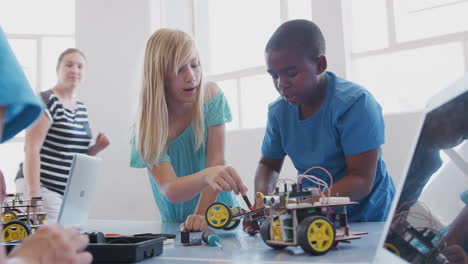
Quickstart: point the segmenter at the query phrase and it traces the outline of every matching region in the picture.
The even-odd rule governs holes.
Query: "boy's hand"
[[[208,228],[205,217],[201,215],[194,214],[188,216],[185,222],[180,225],[180,230],[183,231],[191,231],[195,232],[198,231],[202,231]]]
[[[457,244],[456,244],[449,246],[442,251],[443,255],[448,259],[449,263],[464,264],[468,264],[468,257],[463,248]]]
[[[207,182],[215,192],[220,193],[224,191],[233,191],[236,195],[240,193],[244,195],[247,191],[247,187],[246,187],[238,174],[235,169],[229,166],[215,166],[213,167],[207,168],[206,180]]]
[[[265,195],[261,192],[257,192],[255,195],[254,199],[254,203],[253,208],[256,209],[265,208],[265,205],[263,200],[264,196]]]

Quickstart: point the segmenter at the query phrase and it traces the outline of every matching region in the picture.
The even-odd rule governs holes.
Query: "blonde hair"
[[[135,146],[142,159],[150,166],[157,165],[167,149],[167,145],[169,130],[169,123],[168,110],[165,91],[165,85],[172,76],[176,75],[179,68],[195,56],[198,56],[196,47],[192,38],[184,32],[179,30],[161,29],[154,33],[147,42],[146,46],[144,62],[143,81],[140,94],[140,100],[137,112],[137,118],[134,126]],[[200,79],[196,91],[196,99],[193,105],[192,127],[195,135],[195,149],[199,149],[203,142],[204,138],[203,102],[202,80]]]

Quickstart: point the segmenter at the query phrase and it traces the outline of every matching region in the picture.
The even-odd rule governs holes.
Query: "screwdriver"
[[[243,198],[247,206],[250,210],[253,210],[253,207],[249,200],[250,199],[246,196],[248,195],[242,195]]]
[[[255,219],[251,219],[251,216],[250,218],[251,220],[250,223],[253,229],[257,231],[260,230],[260,226],[257,220]],[[251,211],[255,210],[254,209],[247,196],[248,195],[242,195],[243,198],[246,204]]]
[[[216,246],[222,249],[223,248],[221,244],[221,242],[219,236],[214,233],[211,229],[207,229],[203,231],[201,237],[202,235],[202,240],[206,243],[211,246]]]

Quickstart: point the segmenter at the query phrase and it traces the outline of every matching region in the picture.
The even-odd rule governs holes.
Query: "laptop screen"
[[[58,218],[58,222],[65,227],[73,226],[79,229],[84,228],[87,223],[89,213],[96,188],[97,179],[100,171],[101,159],[99,158],[81,154],[75,154],[67,184]]]
[[[388,250],[411,263],[450,263],[467,256],[468,234],[467,222],[468,218],[467,204],[468,200],[468,144],[466,144],[468,136],[468,78],[465,78],[443,91],[432,99],[426,110],[423,124],[406,175],[402,184],[399,198],[393,206],[394,213],[390,215],[384,246]]]

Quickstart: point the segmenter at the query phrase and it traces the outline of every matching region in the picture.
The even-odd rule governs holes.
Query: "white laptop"
[[[102,160],[99,158],[82,154],[75,154],[69,176],[57,222],[65,227],[73,226],[81,230],[86,226],[88,219],[89,213],[96,188],[97,179],[100,173],[101,164]]]
[[[468,119],[468,113],[463,111],[468,105],[468,74],[466,76],[448,87],[430,99],[425,109],[421,122],[417,139],[412,149],[413,153],[407,163],[390,210],[378,248],[384,247],[406,262],[417,263],[447,263],[447,258],[442,252],[446,245],[439,242],[444,236],[444,227],[450,224],[465,206],[459,196],[463,191],[468,189],[468,145],[467,141]],[[426,149],[441,149],[438,155]],[[463,243],[468,244],[468,236]],[[459,131],[465,131],[463,136]],[[428,175],[426,178],[420,175]]]

